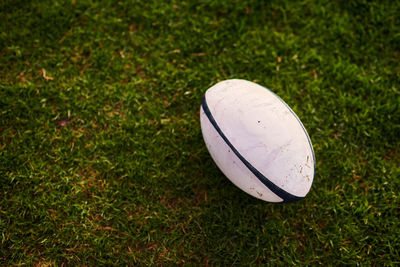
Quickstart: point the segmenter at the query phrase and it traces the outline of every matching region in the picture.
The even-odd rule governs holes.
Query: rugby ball
[[[306,196],[312,186],[315,170],[315,157],[310,139],[303,125],[295,113],[283,100],[270,90],[255,83],[244,80],[233,79],[220,82],[208,89],[203,98],[200,109],[200,118],[203,137],[208,150],[219,169],[238,187],[250,195],[268,202],[295,202]]]

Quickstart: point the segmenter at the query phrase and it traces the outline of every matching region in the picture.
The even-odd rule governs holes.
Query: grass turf
[[[369,2],[365,1],[188,1],[6,1],[0,4],[0,187],[0,263],[8,265],[115,264],[165,264],[225,265],[265,263],[275,265],[300,264],[331,264],[400,265],[399,181],[400,71],[400,4],[396,1]],[[270,204],[254,199],[233,186],[221,173],[210,158],[202,139],[199,122],[199,106],[204,91],[219,80],[241,78],[254,81],[273,90],[287,102],[301,118],[312,139],[317,161],[317,172],[312,190],[304,200],[289,205]]]

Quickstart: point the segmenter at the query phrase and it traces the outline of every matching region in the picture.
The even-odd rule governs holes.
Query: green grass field
[[[212,266],[264,264],[273,265],[400,265],[400,1],[394,1],[257,1],[46,1],[4,0],[0,5],[0,265],[72,266],[79,265],[206,265]],[[255,199],[235,187],[219,170],[209,155],[202,138],[199,120],[199,108],[204,91],[219,81],[230,78],[248,79],[269,88],[287,102],[302,120],[312,140],[317,162],[314,184],[306,198],[293,204],[272,204]]]

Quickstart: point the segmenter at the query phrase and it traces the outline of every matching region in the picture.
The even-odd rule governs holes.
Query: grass
[[[6,1],[0,4],[0,201],[0,264],[5,265],[178,265],[241,265],[256,264],[281,265],[400,265],[400,212],[399,208],[400,172],[400,63],[400,4],[396,1],[271,1],[106,1]],[[208,153],[202,139],[199,122],[199,109],[202,96],[206,89],[217,82],[228,78],[239,78],[255,81],[278,94],[295,110],[310,134],[316,155],[317,171],[312,190],[303,201],[285,205],[265,203],[249,196],[232,185],[217,168]]]

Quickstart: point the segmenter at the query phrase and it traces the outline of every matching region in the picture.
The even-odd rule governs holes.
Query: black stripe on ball
[[[283,199],[283,203],[295,202],[303,198],[293,195],[277,186],[267,178],[254,167],[241,155],[224,134],[216,122],[211,113],[209,109],[207,103],[205,95],[202,100],[202,107],[206,115],[211,123],[222,138],[235,154],[252,173],[270,190],[278,196]]]

